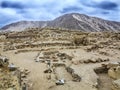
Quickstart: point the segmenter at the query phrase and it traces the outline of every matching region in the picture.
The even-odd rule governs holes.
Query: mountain
[[[72,29],[84,31],[94,31],[92,32],[97,31],[116,31],[114,32],[120,31],[120,22],[110,21],[95,17],[91,17],[83,14],[76,13],[72,13],[70,14],[66,14],[55,19],[51,21],[22,21],[10,24],[5,26],[1,28],[1,30],[8,31],[19,31],[23,30],[27,28],[36,27],[41,27],[39,28],[47,27],[62,28],[70,29],[70,30]]]
[[[6,31],[21,31],[27,28],[38,27],[42,27],[46,24],[45,23],[44,21],[19,21],[21,22],[12,23],[1,28],[2,32],[3,30]]]

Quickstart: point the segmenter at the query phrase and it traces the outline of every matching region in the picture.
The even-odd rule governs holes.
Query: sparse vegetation
[[[85,45],[85,46],[89,44],[88,40],[86,36],[80,36],[78,37],[74,37],[73,39],[73,43],[77,46],[81,45]]]

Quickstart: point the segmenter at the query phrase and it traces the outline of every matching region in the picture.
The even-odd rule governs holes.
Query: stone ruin
[[[9,63],[9,59],[8,58],[4,56],[0,56],[0,66],[3,67],[7,67]]]
[[[112,89],[115,90],[120,90],[120,63],[118,61],[117,63],[109,64],[110,68],[108,71],[108,75],[113,79],[115,80],[112,82]]]
[[[29,79],[28,81],[27,76],[30,72],[26,69],[20,69],[13,64],[14,63],[9,64],[9,59],[8,58],[4,56],[0,56],[0,90],[28,90],[28,88],[32,88],[30,86]]]
[[[88,37],[85,35],[79,35],[81,36],[76,36],[74,37],[72,42],[77,46],[82,45],[88,45],[89,43]]]
[[[49,60],[52,62],[54,62],[53,65],[56,61],[56,66],[57,64],[57,63],[60,64],[60,63],[57,62],[61,61],[64,61],[65,59],[70,60],[72,60],[72,57],[64,53],[60,53],[59,51],[53,51],[55,50],[51,51],[50,50],[48,51],[40,51],[36,57],[35,56],[35,61],[38,62],[45,62]]]
[[[73,79],[74,80],[72,81],[79,82],[81,81],[81,77],[77,74],[75,72],[72,68],[68,67],[66,67],[67,72],[68,72],[72,75]]]
[[[102,73],[106,73],[108,76],[109,77],[111,78],[112,84],[111,89],[114,90],[120,90],[120,63],[118,62],[113,62],[115,63],[102,64],[102,66],[94,69],[94,70],[97,74]]]
[[[109,61],[109,58],[98,58],[94,59],[88,59],[83,61],[83,63],[87,64],[90,63],[98,63],[105,62]]]
[[[68,65],[64,62],[66,61],[70,61],[71,63],[72,57],[68,55],[65,53],[64,53],[57,51],[53,51],[47,50],[49,51],[43,51],[39,52],[35,59],[36,63],[37,62],[45,63],[47,65],[47,69],[44,70],[44,72],[47,76],[48,75],[50,76],[46,78],[49,79],[52,77],[49,75],[54,74],[56,78],[54,79],[58,80],[61,79],[59,76],[58,72],[56,72],[56,69],[60,68],[64,69],[66,73],[70,74],[71,78],[72,77],[71,81],[78,82],[82,81],[81,80],[81,77],[77,74],[76,74],[72,68],[66,66]],[[65,80],[64,76],[63,77]]]

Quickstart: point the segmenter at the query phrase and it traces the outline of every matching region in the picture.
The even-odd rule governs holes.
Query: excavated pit
[[[111,88],[112,84],[112,80],[111,79],[107,74],[108,73],[101,73],[97,74],[99,77],[98,85],[99,83],[98,88],[98,90],[113,90]]]
[[[108,75],[108,70],[107,66],[101,66],[103,67],[99,67],[95,69],[94,68],[95,73],[99,76],[98,83],[98,90],[113,90],[111,88],[112,84],[112,80]]]
[[[62,67],[56,67],[55,72],[58,80],[61,79],[65,79],[67,81],[72,81],[73,79],[71,75],[66,71],[65,67],[61,66]]]

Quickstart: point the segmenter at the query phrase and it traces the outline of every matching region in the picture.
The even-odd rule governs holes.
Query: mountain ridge
[[[73,29],[83,31],[97,32],[102,31],[116,31],[114,32],[120,31],[120,22],[114,21],[105,20],[97,17],[92,17],[84,14],[74,13],[69,13],[71,14],[66,14],[56,18],[54,20],[48,21],[21,21],[9,24],[1,28],[0,30],[5,31],[22,31],[26,29],[27,28],[37,28],[35,27],[42,28],[47,27],[58,28],[62,28],[71,29],[69,30]]]

